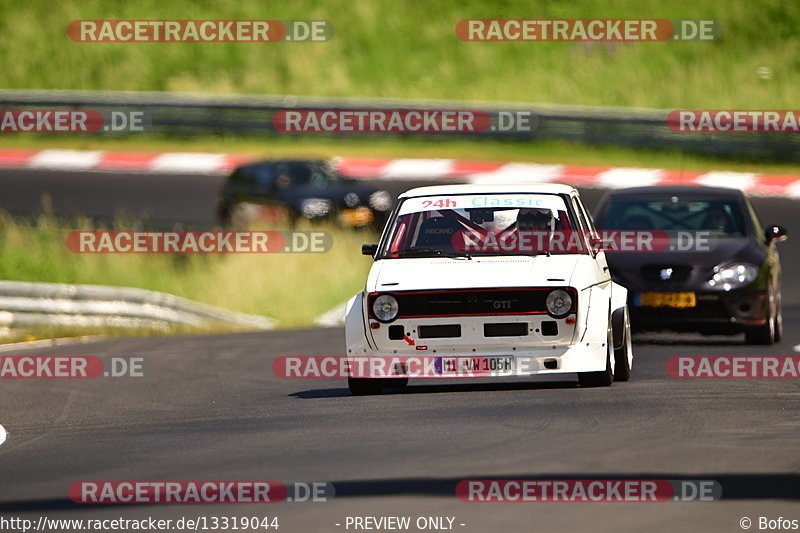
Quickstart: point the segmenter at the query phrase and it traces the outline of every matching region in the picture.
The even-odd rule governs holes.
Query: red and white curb
[[[723,171],[698,172],[643,168],[601,167],[510,162],[495,162],[447,159],[405,159],[338,157],[332,161],[345,174],[362,179],[391,180],[396,179],[430,181],[484,183],[516,183],[547,182],[564,183],[584,187],[611,188],[664,184],[696,184],[736,188],[752,195],[800,198],[800,175],[776,175]],[[222,175],[229,173],[237,166],[254,160],[251,156],[232,154],[204,153],[156,153],[99,151],[0,149],[0,167],[69,171],[93,171]]]
[[[395,179],[409,179],[455,181],[486,184],[515,183],[564,183],[581,187],[618,188],[649,185],[684,184],[693,184],[735,188],[756,196],[776,196],[800,198],[800,175],[774,175],[725,171],[693,172],[646,168],[600,167],[548,164],[504,162],[489,162],[447,159],[389,159],[347,158],[341,157],[334,160],[340,171],[352,177],[390,180]]]
[[[0,167],[11,168],[22,168],[46,170],[85,171],[120,171],[154,173],[219,174],[229,173],[238,165],[252,160],[249,156],[211,153],[162,153],[62,150],[18,150],[0,149]]]

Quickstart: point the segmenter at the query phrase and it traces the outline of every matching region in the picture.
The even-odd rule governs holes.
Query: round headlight
[[[379,190],[372,193],[370,196],[368,201],[370,206],[377,211],[385,211],[389,210],[392,206],[392,197],[388,192],[383,190]]]
[[[380,322],[389,322],[393,320],[397,317],[399,310],[398,302],[393,296],[385,294],[377,297],[373,302],[372,309],[375,316]]]
[[[712,287],[722,287],[725,291],[751,283],[758,277],[758,268],[752,265],[751,264],[734,264],[726,266],[716,271],[707,284]]]
[[[566,291],[559,289],[550,292],[547,297],[546,302],[546,307],[549,314],[555,317],[562,317],[568,314],[572,306],[572,300],[570,296]]]

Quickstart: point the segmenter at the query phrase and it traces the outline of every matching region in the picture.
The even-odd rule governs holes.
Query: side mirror
[[[788,238],[788,234],[787,230],[783,227],[778,225],[769,225],[764,228],[766,238],[766,243],[771,244],[775,242],[780,242],[785,240]]]
[[[593,252],[597,253],[598,252],[606,247],[606,243],[604,239],[600,236],[596,234],[589,235],[589,244]]]
[[[378,248],[378,244],[363,244],[361,249],[362,255],[366,255],[374,257],[377,252]]]

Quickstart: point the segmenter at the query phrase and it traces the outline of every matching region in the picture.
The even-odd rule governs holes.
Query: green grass
[[[312,325],[314,318],[358,292],[363,286],[371,261],[360,254],[360,244],[375,241],[375,235],[365,231],[349,231],[333,227],[313,227],[329,232],[333,238],[332,250],[324,253],[227,254],[205,255],[138,254],[77,254],[68,250],[65,243],[67,234],[77,229],[98,229],[87,221],[65,224],[43,215],[35,222],[24,222],[0,213],[0,279],[19,281],[38,281],[135,287],[167,292],[197,301],[235,311],[269,316],[278,319],[280,327],[288,328]],[[129,227],[120,222],[114,229]],[[311,226],[297,226],[308,231]]]
[[[141,90],[341,96],[461,99],[669,108],[794,108],[800,79],[800,3],[782,0],[704,0],[586,0],[580,3],[545,0],[460,0],[393,2],[386,0],[295,0],[288,2],[193,1],[189,0],[117,2],[102,0],[0,0],[0,61],[4,88],[28,89]],[[723,37],[713,42],[596,43],[542,42],[462,42],[455,36],[455,24],[463,18],[711,18],[720,21]],[[68,22],[78,19],[216,19],[327,19],[335,28],[333,39],[324,43],[75,43],[66,36]],[[771,75],[758,75],[765,67]]]

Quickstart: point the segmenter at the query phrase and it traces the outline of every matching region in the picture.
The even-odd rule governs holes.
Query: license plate
[[[371,209],[364,207],[352,209],[343,209],[338,218],[343,225],[355,227],[365,226],[373,222],[374,218]]]
[[[636,302],[638,306],[647,307],[691,308],[696,306],[696,296],[694,292],[645,292],[639,294]]]
[[[435,361],[435,370],[437,374],[444,375],[508,375],[513,374],[513,356],[493,356],[489,357],[471,356],[455,356],[453,357],[437,357]]]

